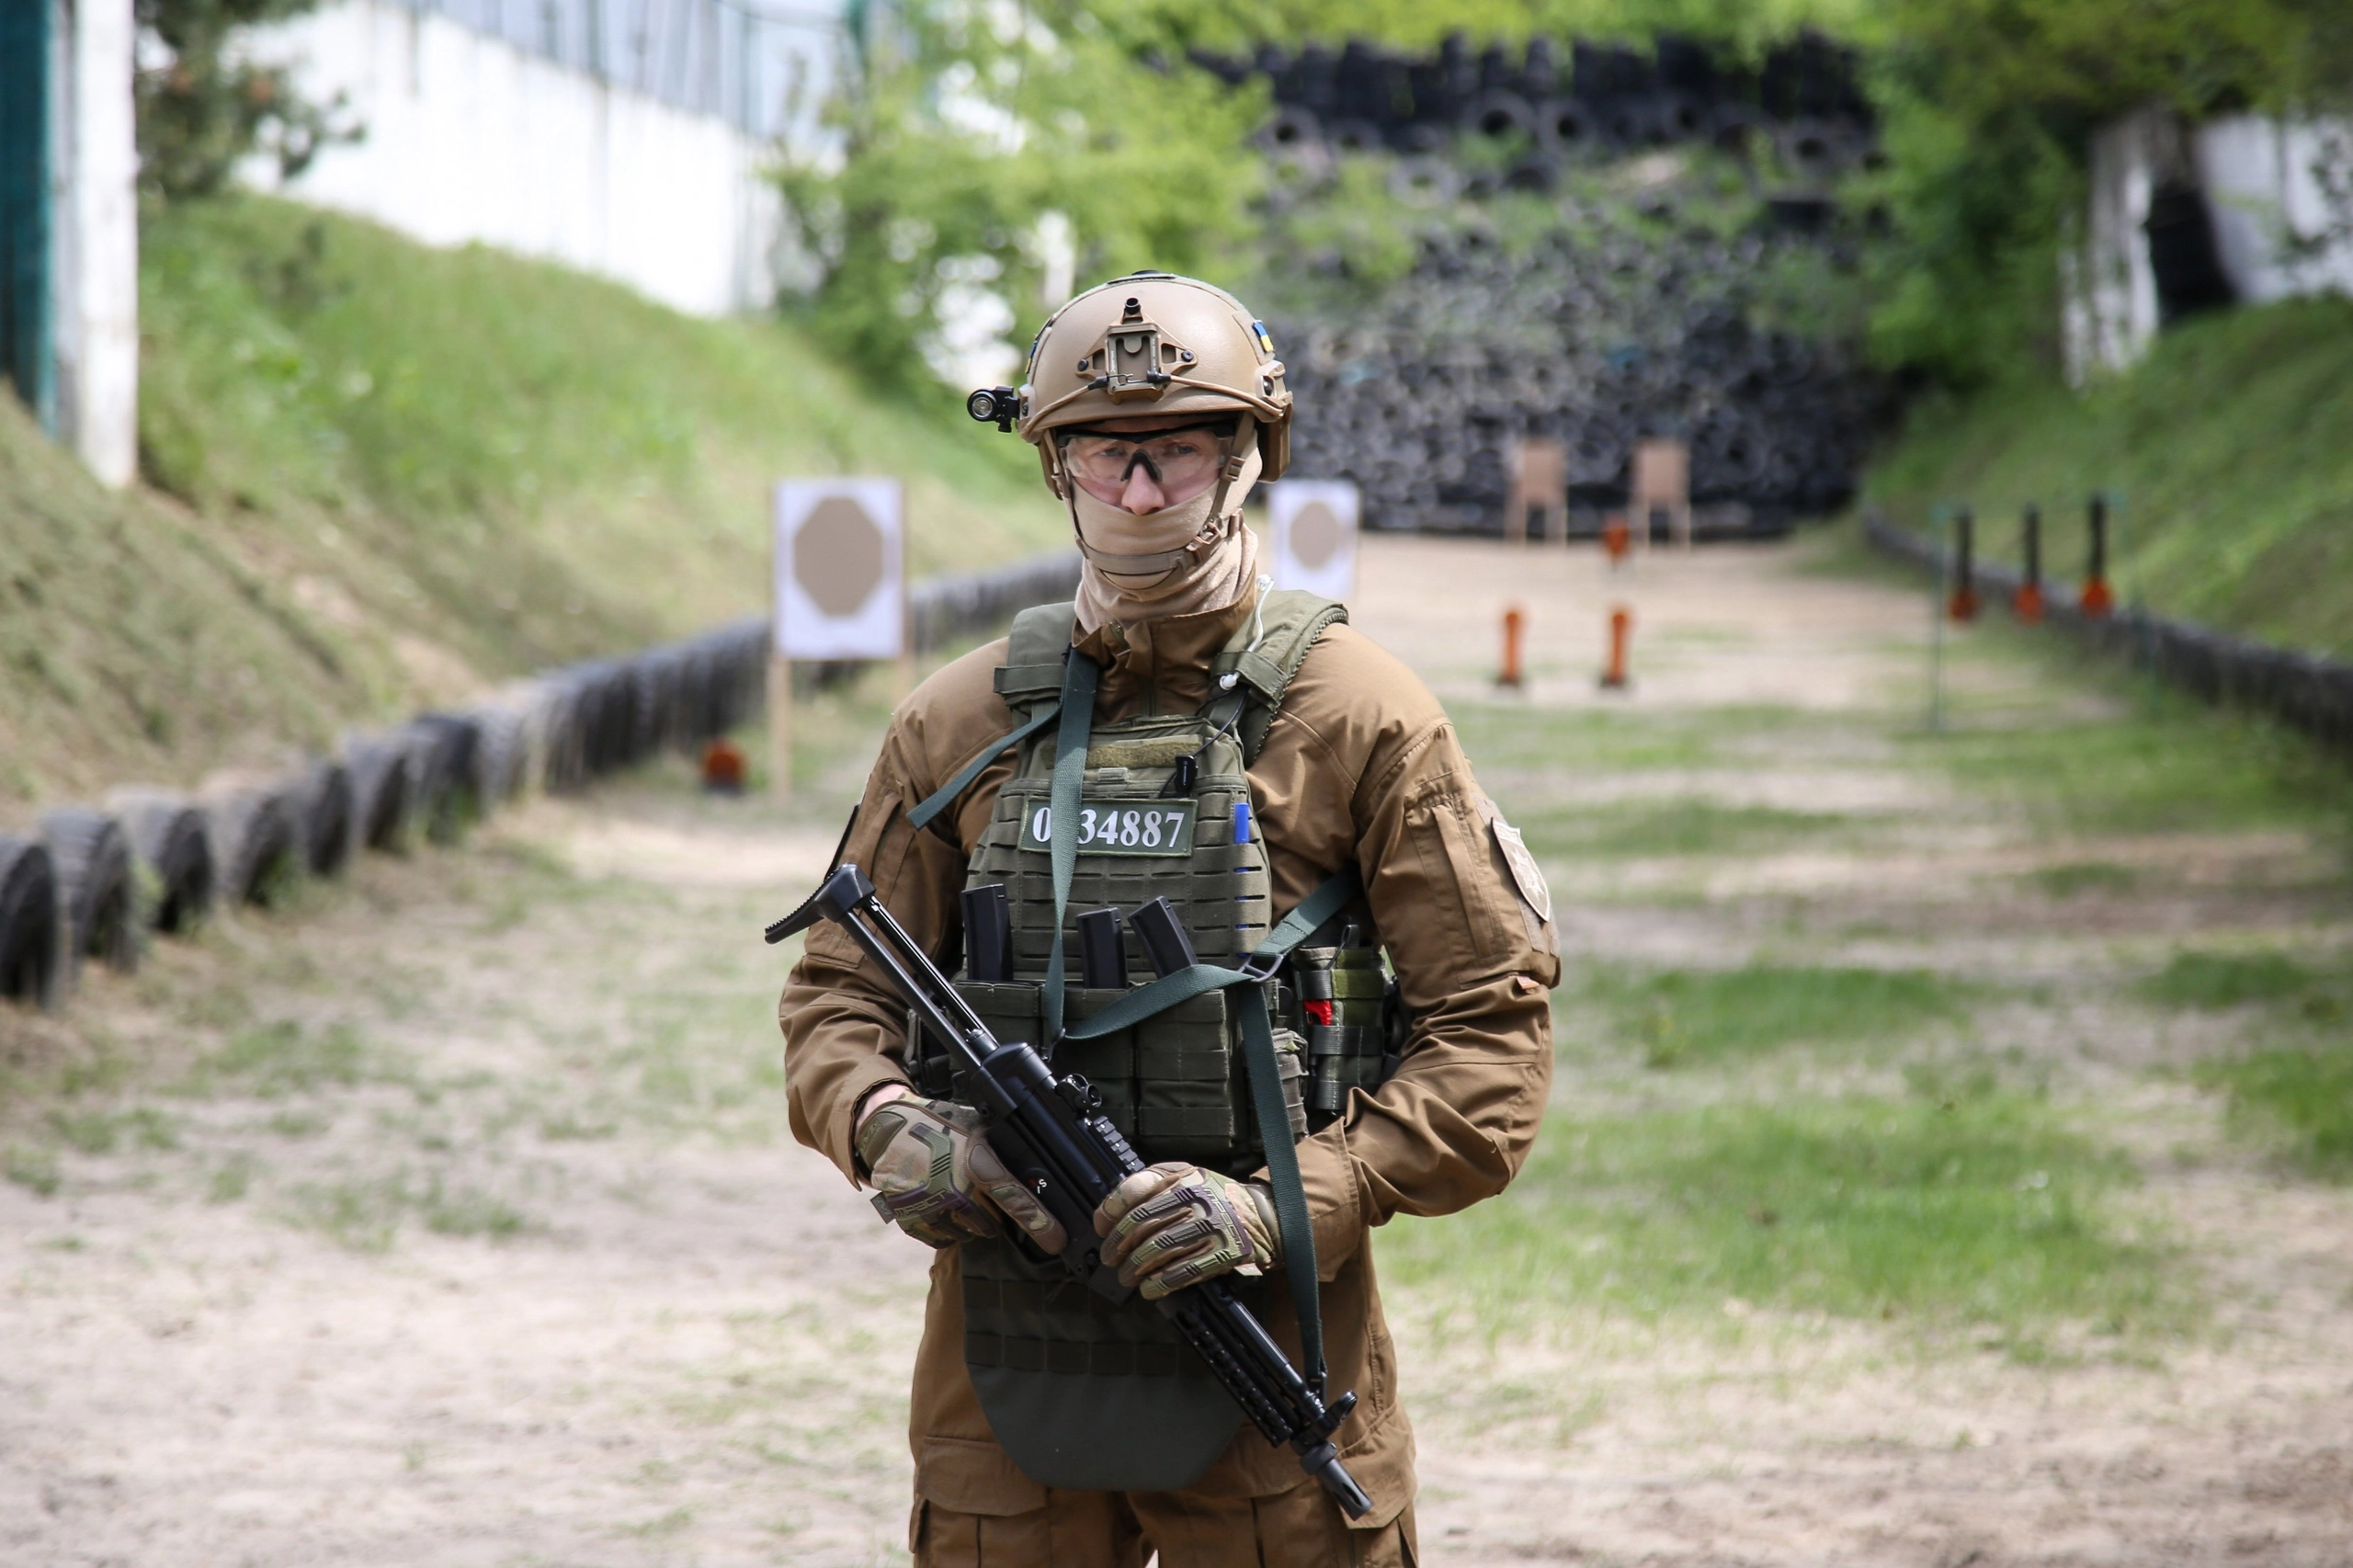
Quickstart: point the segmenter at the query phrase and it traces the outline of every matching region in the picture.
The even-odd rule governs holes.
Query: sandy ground
[[[0,1020],[0,1047],[31,1084],[71,1072],[77,1092],[19,1090],[0,1109],[0,1561],[10,1564],[886,1563],[904,1561],[904,1398],[926,1263],[785,1127],[772,1007],[787,959],[756,937],[821,869],[838,825],[831,806],[703,801],[666,774],[504,818],[466,851],[376,861],[281,914],[222,921],[196,944],[159,948],[138,978],[94,977],[65,1016]],[[2158,1355],[2029,1367],[1966,1344],[1927,1347],[1892,1328],[1752,1310],[1645,1326],[1597,1312],[1497,1346],[1440,1332],[1441,1302],[1393,1299],[1423,1453],[1423,1560],[1439,1564],[2331,1564],[2353,1562],[2353,1194],[2279,1176],[2222,1138],[2215,1104],[2162,1068],[2224,1042],[2215,1025],[2091,1001],[2038,1006],[2011,1022],[2071,1094],[2108,1098],[2147,1179],[2134,1200],[2175,1228],[2214,1297],[2214,1328]],[[1593,556],[1383,540],[1368,548],[1355,621],[1412,660],[1450,701],[1487,701],[1503,606],[1529,615],[1529,704],[1659,716],[1790,707],[1836,719],[1829,748],[1758,739],[1748,767],[1626,777],[1600,764],[1493,769],[1495,794],[1618,801],[1641,792],[1859,813],[1885,828],[1869,846],[1552,867],[1567,941],[1583,955],[1690,963],[1785,949],[2057,977],[2128,963],[2184,936],[2345,942],[2353,912],[2305,839],[2278,831],[2067,840],[1957,806],[1949,785],[1898,764],[1882,737],[1920,711],[1928,627],[1923,597],[1818,573],[1789,548],[1659,556],[1612,578]],[[2148,890],[2040,906],[2014,891],[2024,870],[2092,859],[2150,869]],[[2041,687],[2018,661],[1961,659],[1957,693],[2096,712],[2088,689]],[[1638,618],[1634,692],[1595,690],[1608,606],[1625,597]]]

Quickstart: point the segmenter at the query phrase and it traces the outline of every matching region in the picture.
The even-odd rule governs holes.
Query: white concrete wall
[[[717,118],[688,112],[549,62],[497,39],[387,0],[344,0],[255,40],[255,57],[295,62],[303,92],[320,101],[345,95],[347,113],[366,127],[362,143],[328,148],[283,194],[370,218],[432,244],[483,243],[609,277],[684,312],[714,316],[764,307],[772,300],[783,208],[764,171],[768,151]],[[275,187],[274,168],[256,165],[255,183]]]
[[[2339,138],[2340,156],[2353,154],[2353,122],[2297,122],[2240,115],[2201,128],[2193,153],[2213,210],[2220,259],[2242,299],[2255,303],[2332,290],[2353,294],[2353,243],[2315,247],[2308,242],[2326,234],[2333,218],[2313,168],[2331,151],[2326,140]]]
[[[133,20],[131,0],[71,0],[65,8],[67,37],[62,167],[67,176],[58,209],[61,259],[57,341],[59,433],[103,483],[119,488],[136,473],[138,373],[136,151],[132,91]]]
[[[2090,151],[2090,192],[2080,238],[2063,256],[2063,328],[2070,380],[2079,386],[2100,373],[2121,370],[2138,360],[2154,341],[2159,325],[2158,299],[2143,227],[2154,188],[2170,174],[2199,183],[2209,197],[2221,264],[2241,300],[2256,303],[2334,290],[2353,294],[2353,241],[2325,241],[2331,217],[2313,169],[2330,136],[2353,138],[2353,126],[2339,122],[2287,122],[2268,117],[2234,116],[2186,131],[2168,113],[2154,108],[2117,120],[2095,133]]]
[[[2090,151],[2089,195],[2080,243],[2064,256],[2064,331],[2070,380],[2079,386],[2097,372],[2122,370],[2137,359],[2155,335],[2158,323],[2157,293],[2143,229],[2161,169],[2179,156],[2178,133],[2169,115],[2150,109],[2108,125],[2094,135]]]

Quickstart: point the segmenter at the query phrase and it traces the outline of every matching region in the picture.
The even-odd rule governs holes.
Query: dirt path
[[[502,820],[467,853],[373,862],[284,915],[225,922],[123,983],[98,977],[62,1019],[0,1021],[17,1085],[0,1109],[0,1562],[30,1564],[885,1563],[904,1561],[904,1398],[926,1263],[786,1130],[771,1009],[784,963],[756,934],[824,865],[838,805],[708,802],[669,774]],[[1566,932],[1585,969],[1777,961],[1916,967],[2004,989],[1974,1017],[1971,1048],[2032,1070],[2139,1167],[2123,1212],[2165,1227],[2207,1304],[2201,1326],[2169,1339],[2034,1359],[1916,1325],[1726,1301],[1648,1313],[1580,1305],[1490,1344],[1438,1286],[1392,1290],[1423,1449],[1425,1559],[1434,1563],[2345,1563],[2353,1536],[2353,1200],[2226,1140],[2218,1102],[2177,1069],[2241,1038],[2243,1016],[2169,1013],[2132,1000],[2126,983],[2185,941],[2343,950],[2353,930],[2341,868],[2299,821],[2236,819],[2088,830],[1970,785],[1917,744],[1927,620],[1918,595],[1816,570],[1801,550],[1727,551],[1647,562],[1636,578],[1637,688],[1627,698],[1593,688],[1611,583],[1592,557],[1383,540],[1370,547],[1355,620],[1414,661],[1461,712],[1487,786],[1514,815],[1615,824],[1592,852],[1548,855]],[[1893,1083],[1897,1064],[1871,1059],[1719,1077],[1647,1072],[1608,1023],[1565,1013],[1562,1106],[1810,1093],[1814,1077]],[[1983,638],[1954,649],[1952,699],[1962,722],[2110,714],[2117,699]],[[1506,597],[1529,610],[1533,682],[1509,700],[1487,684]]]

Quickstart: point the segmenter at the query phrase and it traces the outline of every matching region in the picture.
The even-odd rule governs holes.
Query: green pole
[[[47,0],[12,0],[0,6],[0,369],[52,436],[56,429],[52,181],[55,48],[51,28],[56,8]]]

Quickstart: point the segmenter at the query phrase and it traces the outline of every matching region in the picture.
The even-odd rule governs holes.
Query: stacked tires
[[[666,752],[690,752],[753,718],[764,702],[769,627],[756,617],[624,659],[583,662],[510,687],[473,708],[429,712],[394,728],[347,733],[334,756],[313,758],[283,773],[240,772],[216,775],[190,796],[154,788],[114,790],[99,807],[63,807],[41,817],[39,836],[0,834],[0,998],[47,1007],[69,988],[85,961],[131,971],[148,935],[188,936],[220,904],[270,906],[302,877],[336,877],[359,851],[403,852],[420,842],[456,843],[470,824],[534,790],[575,790]]]
[[[1567,454],[1572,507],[1588,518],[1626,503],[1634,446],[1647,437],[1678,437],[1689,446],[1691,498],[1703,507],[1736,503],[1759,532],[1838,506],[1853,493],[1864,450],[1886,407],[1885,388],[1834,343],[1752,327],[1742,306],[1756,276],[1789,260],[1821,259],[1805,234],[1659,235],[1593,210],[1574,234],[1566,228],[1526,248],[1507,249],[1477,227],[1426,234],[1415,267],[1375,304],[1341,319],[1276,323],[1276,335],[1298,401],[1293,435],[1296,472],[1354,480],[1363,492],[1366,526],[1391,529],[1500,532],[1515,443],[1531,437],[1560,441]]]

